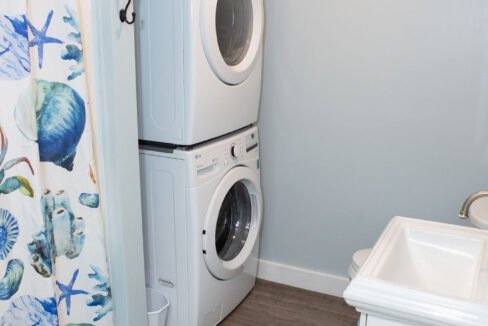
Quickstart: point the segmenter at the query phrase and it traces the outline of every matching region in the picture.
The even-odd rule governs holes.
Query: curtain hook
[[[136,13],[134,12],[132,12],[132,19],[130,22],[127,18],[127,15],[128,9],[130,5],[132,0],[128,0],[128,1],[124,9],[121,9],[119,13],[119,17],[122,23],[123,22],[124,22],[130,25],[134,23],[135,21]]]

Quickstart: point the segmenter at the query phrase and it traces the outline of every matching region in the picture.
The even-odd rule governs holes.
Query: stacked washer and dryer
[[[146,280],[148,286],[164,294],[170,300],[170,308],[167,322],[168,326],[217,325],[241,302],[254,286],[257,269],[260,230],[262,219],[262,197],[260,183],[259,145],[257,123],[260,97],[262,66],[262,45],[264,17],[262,0],[142,0],[137,2],[138,24],[136,28],[139,126]]]

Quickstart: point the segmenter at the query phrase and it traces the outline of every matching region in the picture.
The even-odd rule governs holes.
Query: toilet
[[[461,218],[469,218],[471,224],[475,227],[482,229],[488,229],[488,197],[479,198],[472,203],[467,210],[466,215]]]
[[[348,275],[351,281],[355,276],[356,276],[359,270],[366,260],[372,250],[372,248],[367,248],[369,249],[362,249],[354,253],[353,256],[352,261],[348,269]]]

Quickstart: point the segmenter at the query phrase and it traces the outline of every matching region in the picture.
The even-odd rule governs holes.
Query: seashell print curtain
[[[112,300],[104,238],[103,220],[99,208],[96,161],[94,157],[92,119],[83,51],[83,33],[80,6],[85,0],[0,0],[0,314],[0,325],[112,325]]]

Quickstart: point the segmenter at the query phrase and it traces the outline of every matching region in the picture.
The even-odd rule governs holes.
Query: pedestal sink
[[[360,325],[376,326],[401,325],[450,325],[454,326],[471,325],[488,326],[488,231],[472,228],[403,217],[395,217],[390,222],[377,242],[373,250],[356,277],[344,292],[344,298],[348,304],[355,307],[361,314]]]

